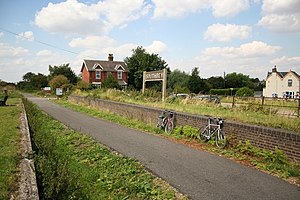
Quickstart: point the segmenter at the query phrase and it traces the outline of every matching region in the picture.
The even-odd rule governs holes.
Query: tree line
[[[161,58],[158,54],[149,53],[141,46],[132,50],[132,56],[124,58],[124,61],[128,67],[128,84],[130,89],[141,90],[143,77],[143,71],[150,71],[161,70],[166,68],[168,72],[167,85],[167,89],[169,93],[196,93],[194,94],[203,93],[210,93],[214,90],[221,90],[231,88],[247,88],[253,91],[263,91],[264,83],[257,78],[251,78],[247,75],[240,73],[232,72],[234,73],[229,73],[223,76],[213,76],[209,78],[201,78],[200,73],[200,67],[193,67],[191,74],[185,72],[178,69],[171,71],[166,61]],[[32,72],[28,72],[23,75],[23,80],[17,83],[17,88],[21,90],[39,90],[42,88],[49,86],[53,88],[61,87],[68,88],[76,87],[82,89],[92,89],[93,86],[82,81],[80,76],[76,76],[74,72],[69,66],[69,64],[63,64],[59,66],[53,66],[49,65],[49,75],[45,75],[40,73],[36,74]],[[106,79],[102,84],[103,87],[110,88],[118,88],[118,81],[112,76]],[[147,82],[147,88],[150,88],[160,90],[162,84],[158,82]]]

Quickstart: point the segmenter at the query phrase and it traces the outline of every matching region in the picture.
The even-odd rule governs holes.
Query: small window
[[[292,79],[288,79],[288,87],[292,87]]]
[[[101,79],[101,71],[97,70],[96,71],[96,76],[95,74],[96,78],[97,79]]]
[[[122,71],[118,71],[117,74],[118,79],[122,79]]]

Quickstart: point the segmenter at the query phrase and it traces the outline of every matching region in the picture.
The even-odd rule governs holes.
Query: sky
[[[65,1],[55,0],[0,0],[0,80],[10,82],[17,82],[22,80],[23,75],[28,72],[49,74],[49,66],[58,65],[69,63],[73,71],[78,75],[84,59],[92,59],[107,60],[109,52],[114,55],[114,60],[121,61],[132,55],[132,50],[141,45],[149,53],[155,53],[165,60],[172,71],[178,69],[190,74],[193,68],[198,67],[200,77],[205,78],[236,72],[245,74],[253,78],[265,79],[268,72],[276,65],[278,71],[294,71],[300,75],[300,0],[157,0],[69,0]]]

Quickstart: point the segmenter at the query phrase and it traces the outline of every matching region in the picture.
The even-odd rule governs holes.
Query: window
[[[101,71],[97,70],[96,71],[95,78],[97,79],[101,79]]]
[[[122,71],[118,71],[117,74],[118,79],[122,79]]]
[[[292,79],[288,79],[288,87],[292,87]]]

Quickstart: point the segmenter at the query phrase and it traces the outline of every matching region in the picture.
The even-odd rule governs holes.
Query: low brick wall
[[[297,133],[280,129],[276,129],[267,127],[239,123],[237,122],[226,120],[224,130],[228,135],[232,136],[238,140],[244,141],[249,140],[252,144],[262,148],[270,150],[274,150],[276,146],[280,149],[292,160],[299,162],[300,160],[300,133]],[[132,118],[138,119],[146,123],[156,124],[158,116],[164,110],[149,107],[106,100],[98,99],[92,99],[92,98],[76,96],[72,95],[73,96],[69,96],[69,100],[76,103],[79,103],[95,107],[99,109],[104,110],[120,115],[127,117]],[[188,125],[199,128],[205,127],[207,123],[207,116],[194,115],[185,113],[176,112],[175,117],[175,125],[180,126]]]

